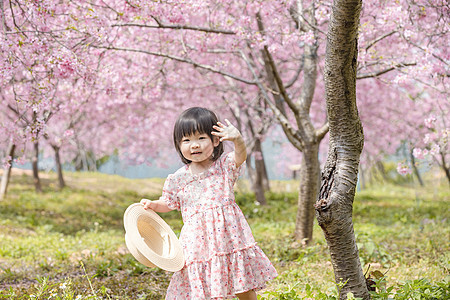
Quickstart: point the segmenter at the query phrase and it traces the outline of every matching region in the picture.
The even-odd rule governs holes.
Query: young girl
[[[186,262],[184,267],[173,275],[165,299],[185,300],[190,299],[224,299],[236,297],[240,299],[257,299],[255,291],[263,288],[266,282],[277,276],[277,272],[261,249],[257,245],[243,214],[235,201],[233,187],[239,176],[240,167],[247,157],[245,144],[239,131],[226,119],[227,126],[221,123],[213,112],[204,108],[194,107],[182,112],[174,126],[174,145],[182,160],[186,165],[167,177],[160,199],[155,201],[144,199],[140,200],[145,209],[152,209],[157,212],[167,212],[174,209],[181,210],[184,225],[181,231],[180,238]],[[233,141],[235,150],[222,156],[224,140]]]

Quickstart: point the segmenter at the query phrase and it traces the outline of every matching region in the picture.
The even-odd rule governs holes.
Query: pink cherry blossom
[[[399,162],[397,166],[397,171],[400,175],[404,176],[412,173],[412,171],[410,167],[406,164],[402,162]]]
[[[431,129],[435,127],[436,120],[437,120],[435,116],[430,116],[430,117],[424,120],[424,123],[427,128]]]
[[[248,118],[259,126],[273,118],[273,113],[261,99],[262,92],[242,54],[251,59],[251,63],[263,87],[270,87],[262,52],[266,47],[272,55],[280,77],[293,101],[299,101],[307,75],[303,71],[305,48],[317,45],[317,78],[314,83],[313,98],[308,115],[316,129],[326,122],[323,76],[327,24],[331,1],[304,1],[304,7],[314,7],[314,11],[300,14],[309,21],[300,26],[292,17],[294,1],[258,0],[226,2],[220,1],[106,1],[93,0],[88,2],[53,1],[11,2],[11,8],[4,10],[4,28],[0,42],[0,92],[1,96],[0,143],[4,149],[11,139],[16,142],[20,151],[29,152],[31,141],[40,140],[45,156],[51,156],[53,150],[48,143],[60,141],[63,160],[71,161],[84,153],[93,153],[96,158],[116,152],[121,158],[137,163],[153,163],[156,156],[169,157],[173,152],[170,136],[173,121],[178,113],[190,105],[209,106],[224,117],[230,117],[230,107],[234,112],[247,107],[251,112],[250,117],[239,115],[245,131]],[[443,132],[448,125],[449,105],[449,62],[448,8],[442,0],[364,2],[359,33],[357,96],[359,113],[364,127],[365,145],[361,160],[363,167],[394,153],[407,141],[414,148],[430,151],[431,143],[436,143],[445,158],[449,156]],[[286,166],[300,160],[299,152],[290,146],[277,161],[287,170]],[[319,154],[322,162],[328,148],[324,140]],[[297,118],[289,110],[286,117],[294,125]],[[279,141],[289,144],[281,131]],[[267,88],[266,93],[279,93]],[[259,19],[265,29],[258,28]]]
[[[413,151],[413,156],[418,159],[423,159],[425,158],[424,151],[422,149],[418,148],[414,148]]]
[[[440,151],[440,147],[439,145],[435,143],[435,144],[432,145],[430,150],[430,154],[433,155],[438,155]]]

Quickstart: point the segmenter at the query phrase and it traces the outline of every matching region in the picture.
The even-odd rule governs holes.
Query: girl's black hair
[[[174,126],[173,137],[174,144],[176,149],[182,160],[184,164],[189,164],[191,161],[185,158],[182,154],[180,148],[180,144],[183,138],[184,137],[189,136],[197,132],[203,134],[207,134],[213,142],[214,136],[210,133],[214,130],[212,125],[217,125],[218,119],[214,112],[208,109],[199,107],[193,107],[184,111],[178,118]],[[222,142],[220,142],[218,146],[214,148],[212,159],[214,161],[220,157],[224,151]]]

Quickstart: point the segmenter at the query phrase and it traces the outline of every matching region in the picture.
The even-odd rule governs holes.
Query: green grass
[[[0,299],[39,299],[163,299],[171,274],[156,268],[152,269],[142,266],[128,252],[124,244],[123,213],[128,205],[144,197],[153,199],[158,198],[164,179],[133,180],[97,173],[66,173],[68,187],[58,192],[54,173],[48,173],[43,180],[44,194],[35,194],[31,179],[28,175],[12,175],[8,198],[0,202]],[[355,199],[353,220],[363,268],[369,272],[378,270],[386,276],[378,280],[379,288],[375,299],[387,299],[388,295],[397,299],[426,299],[427,293],[438,299],[443,292],[449,293],[450,246],[450,192],[445,182],[439,185],[429,183],[425,188],[387,184],[379,184],[358,192]],[[281,274],[259,293],[261,299],[335,299],[337,290],[326,244],[320,228],[315,224],[313,244],[305,248],[293,239],[297,198],[295,181],[273,182],[274,192],[267,194],[269,205],[262,207],[255,203],[254,195],[247,191],[244,183],[240,183],[236,198],[252,228],[256,240]],[[182,223],[178,211],[161,215],[177,233],[181,230]]]

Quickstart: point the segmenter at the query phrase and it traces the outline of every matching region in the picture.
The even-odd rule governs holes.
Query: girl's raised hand
[[[213,128],[218,131],[213,131],[211,134],[219,137],[221,142],[225,140],[233,141],[233,142],[241,138],[243,138],[242,137],[238,129],[233,126],[229,121],[229,120],[225,119],[227,126],[220,122],[217,122],[218,125],[214,125]]]

